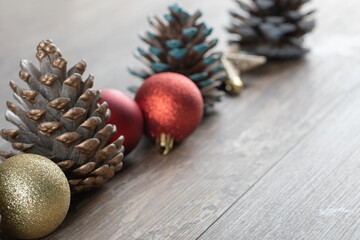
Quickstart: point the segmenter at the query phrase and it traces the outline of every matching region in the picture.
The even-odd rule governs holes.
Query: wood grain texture
[[[268,176],[278,166],[289,161],[289,154],[317,131],[329,116],[336,116],[338,111],[350,101],[346,96],[359,86],[360,72],[357,67],[360,57],[355,53],[360,48],[359,25],[350,24],[360,20],[354,9],[354,2],[340,4],[334,0],[318,0],[312,5],[321,10],[317,13],[318,25],[316,32],[307,39],[307,43],[313,50],[304,60],[270,63],[256,72],[242,76],[247,86],[242,95],[236,98],[228,97],[214,108],[214,113],[205,117],[203,123],[188,139],[176,145],[174,151],[166,157],[159,156],[152,142],[144,138],[139,147],[125,159],[125,168],[114,179],[99,190],[85,195],[80,199],[74,199],[72,208],[62,226],[55,232],[45,239],[195,239],[208,229],[203,238],[211,237],[212,227],[219,233],[224,232],[216,223],[230,225],[239,217],[227,218],[228,223],[220,221],[232,211],[232,207],[251,188],[255,189],[264,175]],[[95,74],[95,88],[113,87],[125,91],[128,86],[141,83],[126,72],[126,66],[139,64],[132,56],[132,52],[140,42],[137,38],[137,32],[149,29],[145,16],[155,13],[162,15],[171,1],[112,0],[99,2],[94,0],[88,1],[10,1],[0,0],[0,85],[0,113],[5,111],[5,100],[11,98],[8,81],[17,78],[19,60],[23,58],[34,59],[35,48],[39,40],[51,37],[71,64],[84,57],[88,63],[88,73]],[[236,5],[230,0],[216,2],[183,0],[178,2],[188,9],[202,8],[207,24],[215,27],[214,36],[220,36],[220,49],[226,49],[227,36],[224,29],[229,20],[227,10]],[[291,222],[283,231],[296,227],[296,223]],[[316,163],[319,159],[309,156],[309,161]],[[330,133],[324,132],[323,138],[331,138]],[[2,119],[1,124],[5,127],[11,126]],[[353,125],[354,135],[360,127]],[[338,13],[340,17],[334,17],[334,10]],[[278,206],[273,202],[269,209]],[[327,176],[327,172],[322,170],[323,177]],[[228,228],[228,234],[232,233],[233,228]],[[348,203],[356,200],[356,194]],[[310,184],[304,179],[304,186]],[[341,117],[333,121],[342,121]],[[343,214],[336,221],[341,221]]]
[[[360,85],[358,85],[317,127],[292,150],[251,189],[247,192],[212,226],[199,239],[360,239],[360,201],[360,170],[359,166],[360,150],[360,130],[359,125],[360,113],[357,109],[360,103]]]

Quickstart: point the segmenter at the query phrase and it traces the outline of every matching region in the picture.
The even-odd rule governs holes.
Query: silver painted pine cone
[[[121,170],[124,149],[122,136],[113,143],[108,144],[108,140],[117,132],[114,125],[106,124],[110,116],[110,111],[106,103],[98,104],[101,97],[100,91],[92,89],[94,77],[90,74],[84,82],[81,77],[87,66],[83,59],[67,71],[67,62],[62,56],[59,50],[50,39],[39,43],[36,56],[40,63],[40,70],[27,60],[22,60],[20,65],[21,70],[18,76],[28,84],[29,89],[23,89],[11,81],[10,85],[14,93],[14,97],[18,105],[8,101],[7,105],[8,109],[5,114],[7,120],[17,126],[18,129],[1,129],[1,136],[12,144],[13,152],[0,152],[3,160],[20,153],[32,153],[41,155],[49,158],[56,163],[64,172],[68,178],[72,193],[87,191],[100,186],[114,176],[115,172]]]

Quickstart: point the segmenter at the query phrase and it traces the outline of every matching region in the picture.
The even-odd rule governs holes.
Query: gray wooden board
[[[360,73],[358,66],[360,59],[358,54],[360,47],[359,35],[360,25],[354,25],[359,19],[354,7],[360,3],[318,0],[311,4],[321,10],[317,13],[318,29],[306,39],[306,44],[312,47],[312,51],[303,61],[273,62],[254,72],[242,76],[248,88],[238,97],[227,97],[215,107],[214,113],[204,118],[202,124],[188,139],[177,145],[172,153],[166,157],[159,156],[152,142],[144,138],[138,148],[125,159],[125,168],[111,181],[98,191],[84,195],[81,200],[75,200],[72,208],[62,226],[46,239],[193,239],[199,236],[217,221],[221,222],[224,212],[230,212],[234,203],[253,186],[272,168],[286,159],[287,153],[310,136],[313,130],[318,128],[334,110],[346,100],[345,96],[358,86]],[[88,63],[87,73],[95,73],[95,88],[112,87],[125,91],[128,86],[142,83],[125,72],[128,65],[139,65],[132,56],[132,52],[140,42],[136,33],[149,28],[145,18],[152,13],[163,14],[170,1],[111,0],[107,1],[8,1],[0,0],[0,112],[5,111],[5,99],[12,99],[8,81],[15,78],[18,83],[19,60],[23,58],[34,60],[35,49],[38,41],[51,37],[71,64],[84,57]],[[225,49],[227,37],[224,28],[229,21],[227,10],[236,6],[231,0],[214,2],[185,0],[179,2],[189,10],[203,9],[203,18],[208,25],[216,27],[213,36],[220,36],[220,49]],[[11,126],[1,117],[1,126]],[[230,225],[237,217],[228,220]],[[334,12],[339,13],[339,17],[334,17]]]
[[[360,113],[359,109],[360,101],[360,87],[358,86],[319,125],[290,152],[254,186],[249,190],[213,225],[199,238],[202,239],[350,239],[360,239],[360,142],[360,129],[359,125]]]

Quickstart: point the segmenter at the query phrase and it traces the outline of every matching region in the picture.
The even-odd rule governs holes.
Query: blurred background
[[[117,88],[125,91],[129,84],[140,83],[141,81],[128,74],[126,67],[132,65],[139,66],[140,64],[132,55],[137,46],[142,44],[138,36],[139,32],[149,30],[150,26],[147,21],[147,17],[155,14],[161,16],[167,11],[167,6],[175,1],[118,0],[102,1],[87,1],[83,0],[69,1],[10,1],[0,0],[0,67],[1,87],[7,87],[9,79],[18,80],[19,63],[20,59],[26,58],[37,62],[35,58],[36,47],[39,41],[43,39],[51,38],[60,49],[70,65],[75,63],[83,57],[88,63],[87,73],[95,74],[95,87],[100,88],[108,87]],[[203,10],[203,17],[200,19],[215,28],[210,38],[220,37],[218,49],[226,47],[226,30],[225,32],[227,10],[236,5],[230,0],[215,2],[216,6],[205,0],[196,1],[190,0],[177,1],[183,8],[193,12],[198,9]],[[2,105],[0,111],[5,110]]]
[[[95,88],[115,88],[127,92],[128,85],[139,85],[141,81],[128,73],[126,69],[129,66],[138,66],[142,65],[132,55],[137,46],[143,44],[138,37],[139,32],[149,30],[150,26],[147,21],[147,17],[151,15],[161,16],[167,12],[167,6],[175,2],[171,0],[152,1],[144,0],[118,0],[98,1],[94,0],[56,1],[35,0],[21,1],[17,0],[13,1],[0,0],[0,88],[5,88],[9,90],[5,96],[0,96],[0,113],[5,112],[5,99],[11,99],[12,92],[8,86],[9,80],[15,80],[18,84],[22,82],[18,77],[20,59],[28,59],[37,64],[35,57],[37,42],[50,38],[60,49],[67,60],[69,66],[74,64],[81,59],[86,59],[88,66],[85,75],[90,73],[95,75]],[[209,39],[218,37],[220,40],[216,50],[226,50],[229,36],[225,29],[230,20],[228,9],[239,9],[233,0],[212,1],[204,0],[179,0],[178,3],[185,9],[192,13],[201,8],[203,15],[201,20],[214,29]],[[6,126],[11,126],[5,122]]]
[[[33,61],[37,64],[35,57],[36,47],[39,41],[51,38],[60,49],[71,66],[81,59],[86,59],[88,66],[85,75],[91,73],[95,75],[95,88],[115,88],[127,92],[128,85],[139,85],[141,81],[128,73],[126,69],[129,66],[138,66],[142,65],[133,57],[133,52],[137,46],[143,44],[138,37],[139,32],[149,30],[150,26],[147,21],[147,16],[156,15],[162,16],[167,10],[168,5],[175,2],[171,0],[152,1],[142,0],[114,0],[102,1],[90,0],[58,1],[32,0],[24,1],[14,0],[10,1],[0,0],[0,88],[8,89],[5,95],[0,96],[0,113],[5,112],[5,99],[11,99],[12,92],[8,86],[9,80],[14,80],[18,83],[22,82],[18,77],[20,59],[28,59]],[[319,11],[315,14],[317,22],[316,30],[306,37],[305,46],[310,46],[312,51],[306,58],[314,57],[316,52],[321,53],[318,57],[336,53],[349,56],[352,51],[360,49],[357,43],[360,39],[357,35],[341,37],[342,28],[344,32],[360,30],[360,26],[354,26],[357,9],[351,8],[352,0],[347,0],[340,3],[334,1],[330,3],[325,0],[316,0],[306,4],[305,8],[315,8]],[[191,13],[200,8],[203,12],[201,20],[206,22],[208,26],[212,26],[214,30],[210,38],[220,38],[217,50],[226,50],[229,36],[225,29],[231,20],[228,11],[232,9],[239,10],[237,6],[233,0],[212,1],[204,0],[180,0],[176,2]],[[322,19],[323,15],[331,15],[327,12],[334,9],[338,10],[332,14],[334,18]],[[328,26],[342,24],[333,31]],[[326,35],[320,30],[323,26],[327,30]],[[346,19],[339,20],[337,16],[346,16]],[[5,123],[5,127],[11,124]]]
[[[0,96],[0,114],[5,112],[5,99],[12,99],[12,92],[8,84],[11,79],[23,85],[18,76],[20,59],[29,59],[38,65],[35,55],[38,42],[50,38],[60,49],[68,62],[68,66],[75,64],[79,59],[86,59],[88,66],[85,75],[90,73],[95,75],[95,88],[116,88],[131,94],[126,88],[130,85],[138,85],[142,82],[128,73],[126,69],[129,66],[137,66],[141,65],[133,56],[133,52],[138,45],[142,44],[137,35],[142,31],[150,30],[150,26],[147,21],[148,16],[154,14],[161,16],[167,11],[167,6],[175,1],[120,0],[100,1],[93,0],[57,1],[36,0],[24,1],[14,1],[0,0],[0,88],[8,89],[5,96]],[[226,32],[225,32],[227,9],[236,5],[231,0],[211,2],[204,0],[197,1],[189,0],[183,0],[178,3],[191,12],[201,8],[203,12],[202,20],[214,28],[211,38],[220,37],[218,49],[226,47]],[[1,115],[3,127],[12,126],[4,121]]]

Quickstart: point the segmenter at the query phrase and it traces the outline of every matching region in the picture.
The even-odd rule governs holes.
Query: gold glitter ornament
[[[63,221],[67,213],[70,203],[70,188],[66,177],[60,168],[50,160],[42,156],[33,154],[22,154],[11,157],[0,164],[0,214],[1,216],[0,229],[6,233],[16,238],[25,239],[33,239],[42,237],[49,234],[57,228]]]

